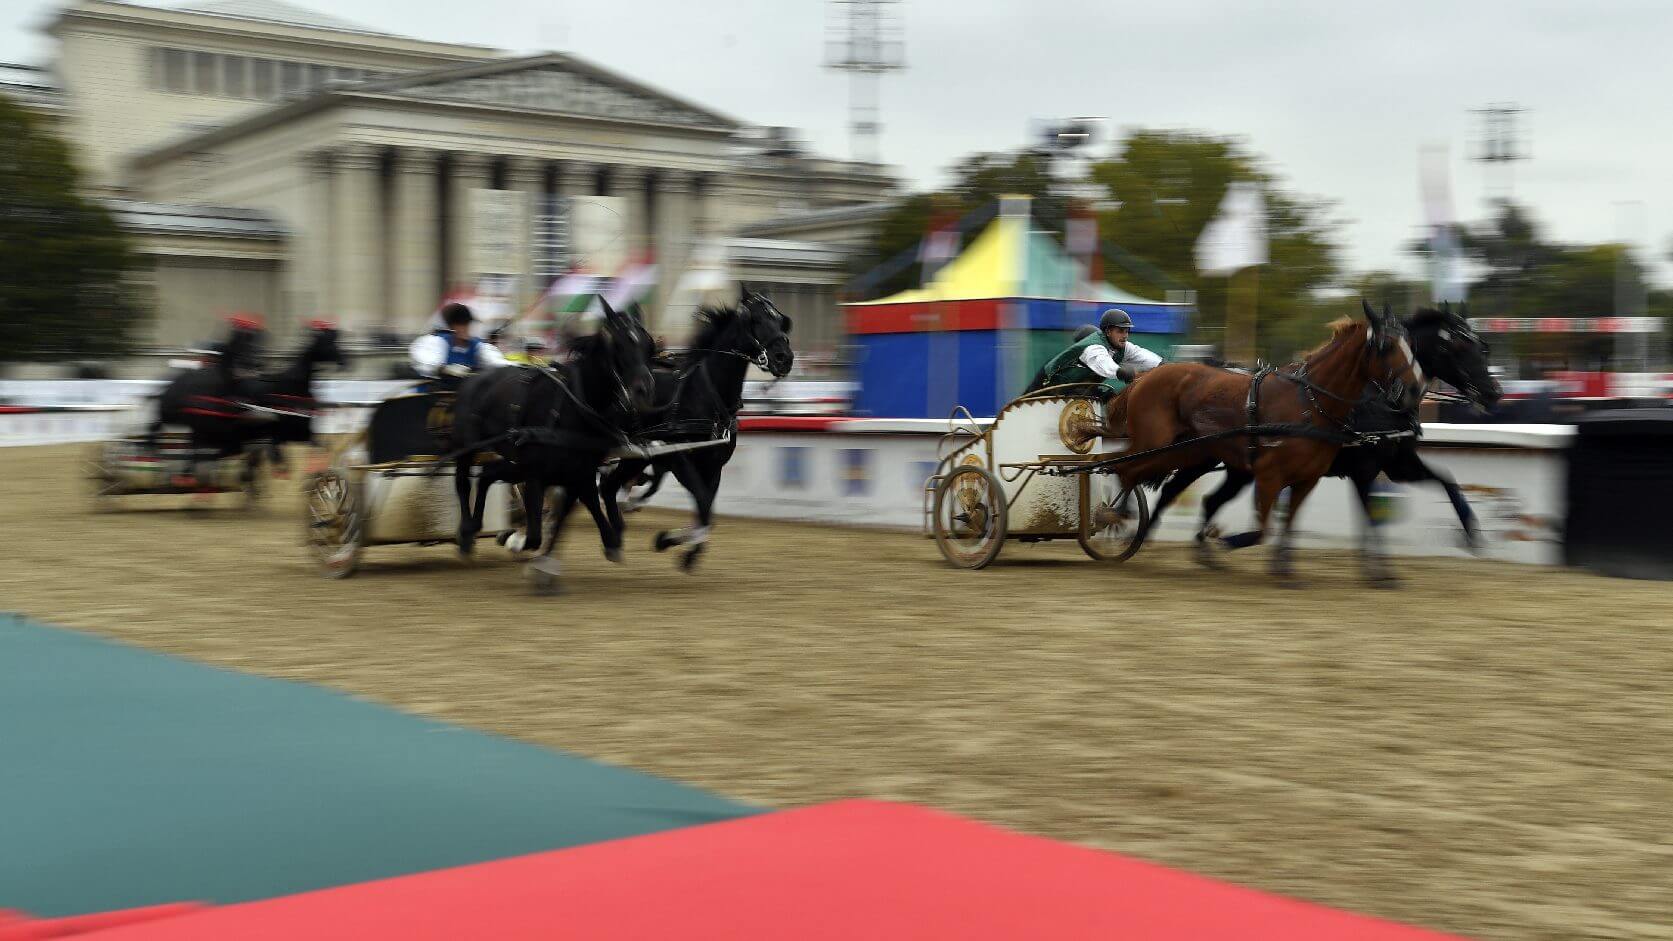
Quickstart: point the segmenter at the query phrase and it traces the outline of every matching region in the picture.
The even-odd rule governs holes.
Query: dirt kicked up
[[[1092,564],[1072,545],[1016,548],[991,569],[975,573],[947,568],[930,542],[910,535],[724,519],[696,576],[647,549],[653,530],[686,522],[669,512],[631,516],[627,563],[606,563],[584,512],[572,517],[563,548],[565,594],[533,598],[517,565],[488,543],[466,564],[449,547],[369,549],[362,572],[347,581],[324,581],[301,546],[301,506],[293,485],[279,484],[261,510],[191,508],[191,498],[133,498],[129,511],[95,516],[79,479],[80,448],[0,449],[1,608],[239,670],[317,682],[407,709],[683,780],[736,798],[784,807],[856,795],[927,803],[1014,828],[1107,848],[1281,893],[1483,938],[1673,938],[1673,585],[1612,580],[1555,569],[1453,560],[1401,560],[1405,591],[1366,591],[1346,555],[1301,552],[1308,590],[1281,591],[1265,581],[1263,549],[1233,558],[1230,572],[1204,572],[1176,546],[1155,546],[1121,567]]]

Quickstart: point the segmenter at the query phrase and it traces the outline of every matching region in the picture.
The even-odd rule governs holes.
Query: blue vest
[[[435,331],[435,335],[443,338],[447,343],[447,356],[444,365],[464,366],[474,371],[478,366],[478,352],[483,341],[478,338],[471,338],[465,348],[461,349],[454,344],[454,336],[451,330],[442,329]]]

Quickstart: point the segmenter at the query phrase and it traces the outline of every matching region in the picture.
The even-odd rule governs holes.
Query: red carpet
[[[98,941],[163,941],[295,939],[622,938],[665,939],[1079,938],[1133,941],[1236,939],[1420,941],[1442,935],[1260,893],[1135,860],[994,828],[930,810],[870,801],[847,801],[223,908],[81,936]]]

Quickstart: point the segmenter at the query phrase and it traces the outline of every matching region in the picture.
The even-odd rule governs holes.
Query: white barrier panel
[[[68,409],[16,414],[0,413],[0,446],[41,445],[98,441],[129,432],[130,411],[119,409]]]
[[[722,514],[917,529],[922,526],[926,479],[935,471],[939,433],[947,427],[942,420],[857,419],[836,424],[837,431],[744,432],[724,476],[716,510]],[[1470,498],[1488,541],[1487,558],[1554,565],[1560,561],[1559,525],[1564,513],[1565,449],[1575,432],[1571,426],[1426,424],[1422,455],[1435,466],[1451,472]],[[1378,497],[1390,517],[1383,534],[1392,553],[1464,556],[1455,512],[1438,485],[1389,486]],[[148,416],[146,409],[75,409],[0,415],[0,445],[38,445],[96,441],[141,430]],[[1347,482],[1328,478],[1315,489],[1299,515],[1301,546],[1356,547],[1362,522],[1357,500]],[[1156,530],[1157,539],[1192,539],[1202,498],[1218,485],[1223,475],[1215,473],[1194,484],[1168,512]],[[366,420],[367,407],[349,406],[327,410],[318,421],[323,434],[356,431]],[[1246,492],[1223,508],[1217,519],[1226,532],[1253,527],[1252,492]],[[384,387],[399,388],[403,383],[346,381],[330,391],[350,401],[375,401]],[[670,478],[651,504],[671,508],[691,508],[690,497]]]
[[[64,408],[16,413],[0,412],[0,446],[29,446],[99,441],[144,431],[151,418],[151,410],[142,404],[127,408]],[[316,434],[340,434],[360,430],[367,420],[370,408],[359,405],[343,405],[324,410],[315,420]]]
[[[723,477],[716,508],[721,514],[914,529],[922,528],[925,482],[936,466],[937,434],[850,429],[893,420],[865,420],[842,423],[840,432],[745,432]],[[1467,494],[1488,542],[1484,557],[1526,563],[1559,564],[1561,553],[1559,527],[1564,512],[1565,448],[1574,429],[1562,426],[1483,426],[1475,428],[1428,424],[1422,456],[1434,466],[1452,473]],[[1389,551],[1400,554],[1466,556],[1456,515],[1439,485],[1391,485],[1377,497],[1390,518],[1382,529]],[[1348,482],[1329,478],[1316,487],[1299,514],[1298,545],[1349,548],[1357,546],[1362,521],[1357,498]],[[1176,542],[1193,538],[1202,498],[1219,485],[1224,475],[1216,472],[1195,483],[1163,517],[1155,537]],[[1253,528],[1252,488],[1220,510],[1217,519],[1225,533]],[[669,477],[650,505],[678,509],[692,509],[690,496]],[[1028,552],[1026,545],[1012,544],[1004,552]],[[1527,442],[1522,446],[1504,446],[1504,439]]]

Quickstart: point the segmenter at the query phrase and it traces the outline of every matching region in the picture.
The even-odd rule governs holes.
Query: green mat
[[[185,900],[229,903],[740,817],[758,809],[646,775],[404,714],[311,686],[225,671],[0,614],[0,907],[53,916]]]

